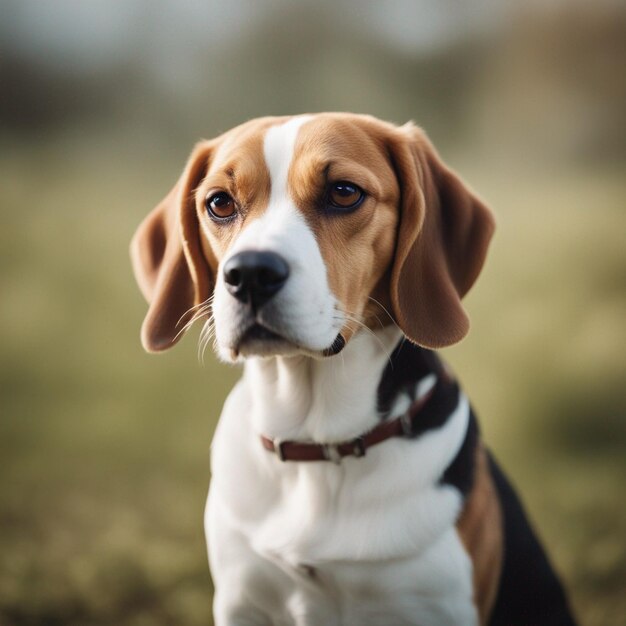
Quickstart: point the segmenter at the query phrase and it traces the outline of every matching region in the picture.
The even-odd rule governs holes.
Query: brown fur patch
[[[473,488],[468,496],[460,518],[457,523],[457,530],[473,564],[474,599],[479,613],[481,624],[487,624],[495,601],[503,562],[503,546],[504,546],[501,508],[489,469],[486,451],[480,443],[476,451],[475,479]]]
[[[483,265],[494,228],[493,216],[486,206],[439,157],[435,149],[421,130],[410,124],[399,129],[390,145],[391,153],[402,189],[401,218],[391,283],[391,297],[396,321],[410,340],[426,348],[435,349],[451,345],[464,337],[469,328],[469,320],[461,304],[461,299],[473,285]]]
[[[385,136],[389,131],[389,125],[365,116],[338,114],[317,115],[300,130],[288,179],[289,191],[314,233],[327,268],[330,288],[341,304],[343,310],[351,319],[341,331],[347,340],[358,329],[354,320],[364,320],[369,325],[387,325],[392,320],[381,309],[380,305],[368,299],[376,290],[392,261],[394,252],[398,219],[399,186],[385,148]],[[355,211],[342,214],[327,212],[325,205],[327,190],[333,182],[348,181],[362,187],[367,197]],[[388,281],[381,291],[388,294]]]
[[[264,118],[257,120],[253,120],[226,133],[215,140],[217,145],[206,175],[196,190],[195,195],[197,216],[206,240],[202,244],[208,262],[215,267],[244,227],[252,220],[261,215],[267,207],[271,185],[269,172],[265,163],[263,145],[265,133],[270,126],[285,121],[281,118]],[[207,194],[225,191],[235,200],[239,212],[233,221],[223,224],[215,223],[207,214],[205,203]]]

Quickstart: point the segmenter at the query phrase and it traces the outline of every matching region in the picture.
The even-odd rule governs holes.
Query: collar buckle
[[[414,436],[412,419],[410,410],[408,410],[400,416],[400,423],[401,429],[403,436],[407,438],[411,438]]]
[[[363,435],[352,440],[351,445],[352,443],[352,455],[357,458],[365,456],[366,452],[366,447]]]
[[[281,440],[277,438],[273,440],[274,450],[275,453],[281,461],[285,462],[286,461],[285,452],[283,446],[284,442]]]
[[[323,454],[325,459],[333,462],[334,464],[339,465],[342,459],[342,456],[337,445],[333,444],[322,444],[322,448]]]

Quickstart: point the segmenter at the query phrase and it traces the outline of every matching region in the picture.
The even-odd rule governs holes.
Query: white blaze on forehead
[[[289,169],[292,161],[297,137],[301,126],[312,118],[310,116],[298,116],[281,125],[271,127],[267,132],[264,141],[264,154],[267,166],[270,174],[271,186],[270,208],[278,201],[288,198],[287,181]]]
[[[269,128],[264,138],[264,155],[270,178],[270,198],[266,211],[258,218],[254,220],[242,231],[232,249],[232,253],[245,249],[268,249],[283,255],[289,260],[298,262],[295,257],[302,256],[303,250],[293,249],[295,240],[310,240],[309,245],[313,243],[317,246],[313,236],[301,212],[297,208],[288,193],[288,175],[293,159],[296,142],[300,129],[312,116],[305,115],[292,118],[286,122]]]

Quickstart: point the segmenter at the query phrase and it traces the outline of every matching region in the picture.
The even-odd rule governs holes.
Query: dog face
[[[280,118],[264,118],[248,122],[215,139],[197,145],[173,190],[139,227],[130,249],[136,276],[150,307],[141,332],[144,348],[155,352],[172,346],[193,318],[213,315],[206,328],[214,327],[218,352],[226,361],[253,355],[303,354],[321,358],[338,353],[358,329],[396,322],[410,340],[432,349],[456,342],[466,334],[469,324],[460,302],[481,269],[494,225],[490,212],[440,160],[423,133],[412,125],[397,127],[366,116],[347,114],[319,114]]]

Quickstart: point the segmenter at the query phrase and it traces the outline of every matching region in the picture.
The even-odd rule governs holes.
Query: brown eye
[[[342,181],[332,184],[329,190],[327,201],[329,207],[333,209],[348,210],[354,209],[358,207],[364,199],[365,195],[364,191],[355,184],[346,181]]]
[[[223,220],[231,217],[234,215],[236,208],[235,203],[231,196],[224,192],[216,192],[218,193],[209,194],[205,201],[206,208],[211,218],[215,220]]]

